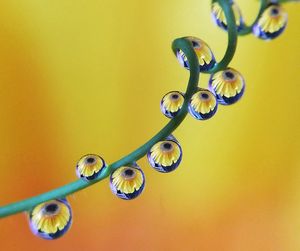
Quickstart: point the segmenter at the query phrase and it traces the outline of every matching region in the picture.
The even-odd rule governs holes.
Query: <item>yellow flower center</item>
[[[88,165],[92,165],[95,164],[96,160],[94,157],[89,157],[85,159],[85,163]]]
[[[235,81],[236,77],[234,73],[232,71],[228,70],[227,70],[223,72],[222,75],[223,79],[226,81],[231,82]]]
[[[171,100],[176,101],[179,99],[179,95],[177,94],[172,94],[170,98]]]
[[[172,144],[168,142],[165,142],[161,144],[160,147],[161,151],[165,153],[172,152],[173,150],[173,146]]]
[[[210,95],[208,93],[204,92],[199,92],[199,98],[200,100],[208,102],[210,99]]]
[[[52,203],[45,204],[44,208],[43,209],[43,215],[46,216],[51,217],[57,215],[59,213],[60,209],[59,205],[55,203],[51,202]]]
[[[280,12],[279,8],[275,6],[271,8],[270,11],[270,15],[271,17],[275,17],[279,16]]]
[[[122,176],[124,179],[129,181],[134,179],[136,176],[136,171],[134,169],[130,168],[127,168],[123,170],[122,175]]]

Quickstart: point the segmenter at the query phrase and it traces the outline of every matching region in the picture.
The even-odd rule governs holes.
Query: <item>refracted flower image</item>
[[[119,168],[112,173],[110,177],[110,186],[113,193],[118,197],[122,199],[127,200],[133,199],[140,195],[144,189],[145,185],[145,177],[143,172],[139,166],[135,163],[133,163],[133,164]]]
[[[176,91],[172,91],[164,95],[164,96],[161,101],[160,108],[161,106],[161,110],[164,115],[169,118],[174,118],[180,111],[183,105],[184,101],[184,94],[180,92]]]
[[[78,162],[76,166],[76,173],[78,177],[84,180],[89,181],[96,179],[100,175],[102,171],[106,166],[106,164],[102,157],[98,155],[94,154],[90,154],[83,156]]]
[[[273,39],[277,37],[285,30],[287,23],[288,19],[288,15],[287,13],[281,5],[274,3],[276,4],[272,4],[266,9],[264,11],[253,28],[253,33],[258,37],[262,39],[267,40]]]
[[[202,71],[207,71],[213,68],[216,62],[215,59],[214,55],[212,51],[206,42],[199,38],[193,37],[186,37],[191,43],[198,58],[199,64],[199,70]],[[189,64],[186,56],[182,50],[178,50],[177,53],[177,58],[180,64],[185,68],[189,70]]]
[[[300,52],[300,1],[288,0],[232,0],[112,1],[100,0],[86,1],[74,0],[46,1],[0,1],[0,162],[1,172],[0,195],[0,251],[282,251],[300,251],[300,153],[300,84],[299,64]],[[283,99],[283,89],[289,87],[288,98]]]
[[[223,10],[219,3],[216,1],[214,2],[213,2],[211,7],[212,15],[213,19],[217,25],[221,28],[225,30],[227,30],[227,22],[224,11]],[[232,8],[235,18],[237,30],[239,31],[243,29],[245,24],[244,23],[244,22],[241,11],[237,4],[233,1],[231,1],[231,4]]]
[[[214,94],[210,91],[208,89],[200,88],[199,89],[192,97],[189,104],[189,111],[191,115],[195,118],[199,120],[205,120],[211,118],[216,112],[218,107],[218,103],[216,98]]]
[[[211,75],[209,82],[209,87],[216,96],[218,103],[224,105],[228,105],[236,103],[239,99],[243,96],[245,88],[245,81],[242,75],[236,70],[232,68],[227,68],[227,69],[220,71],[217,72]]]
[[[179,165],[181,161],[182,157],[182,151],[181,147],[179,143],[174,137],[174,136],[171,135],[162,141],[160,141],[153,145],[147,155],[148,160],[150,165],[156,170],[160,172],[165,173],[170,172],[176,169]]]
[[[46,239],[56,239],[60,237],[66,233],[70,227],[72,222],[72,215],[71,208],[69,204],[66,199],[56,199],[58,200],[53,200],[40,204],[32,209],[29,213],[29,220],[31,229],[33,233],[39,237]]]

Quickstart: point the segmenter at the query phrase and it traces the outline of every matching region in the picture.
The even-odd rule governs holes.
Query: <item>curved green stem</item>
[[[233,11],[231,7],[231,4],[229,0],[213,0],[213,2],[218,2],[223,10],[226,18],[227,23],[227,27],[228,39],[227,48],[223,57],[221,61],[216,64],[211,70],[207,71],[203,71],[203,73],[214,73],[221,70],[226,69],[229,64],[234,56],[237,45],[237,39],[238,35],[236,25],[235,17]]]
[[[245,25],[238,33],[238,34],[244,36],[242,35],[247,35],[251,33],[252,33],[253,26],[256,24],[261,15],[268,5],[269,2],[266,0],[260,0],[260,8],[258,13],[255,19],[251,25],[247,26]]]
[[[31,198],[7,205],[0,208],[0,218],[20,212],[29,210],[38,204],[57,198],[61,198],[92,185],[100,181],[109,176],[111,172],[122,166],[138,160],[144,156],[156,142],[166,138],[168,136],[179,126],[186,116],[188,111],[188,103],[191,97],[196,90],[198,85],[199,75],[199,62],[191,44],[188,40],[181,38],[174,41],[172,45],[172,49],[181,49],[185,54],[188,60],[190,67],[190,76],[185,96],[185,100],[182,108],[178,115],[174,118],[154,136],[144,144],[126,156],[108,166],[103,171],[97,179],[88,183],[82,180],[78,180],[58,188]]]
[[[175,54],[179,49],[183,51],[188,61],[190,69],[190,75],[188,84],[185,95],[185,100],[181,111],[164,127],[153,137],[141,146],[126,156],[106,167],[101,174],[96,180],[90,182],[86,182],[82,180],[78,180],[45,193],[1,207],[0,208],[0,218],[21,212],[30,210],[35,206],[39,204],[52,199],[61,198],[90,186],[106,178],[115,170],[120,167],[138,160],[144,156],[156,142],[164,139],[172,133],[182,122],[186,116],[188,111],[188,103],[197,88],[199,77],[199,63],[190,41],[184,38],[174,40],[172,47]],[[232,59],[236,49],[237,41],[237,32],[234,15],[229,0],[212,0],[214,1],[218,1],[224,11],[227,22],[228,36],[228,44],[223,59],[211,70],[204,73],[212,73],[226,68]],[[242,30],[238,35],[246,35],[252,31],[252,25]],[[268,3],[266,0],[261,0],[261,7],[256,21]],[[299,1],[297,0],[278,0],[279,3],[292,2]]]
[[[260,0],[260,8],[256,18],[255,19],[252,24],[248,26],[244,26],[238,33],[238,35],[245,36],[243,35],[247,35],[251,33],[252,33],[253,28],[254,26],[257,22],[263,12],[267,7],[270,2],[271,1],[265,0]],[[282,4],[282,3],[295,2],[299,2],[300,0],[277,0],[277,3]]]

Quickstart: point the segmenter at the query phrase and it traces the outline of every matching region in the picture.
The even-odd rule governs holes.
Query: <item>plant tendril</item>
[[[190,73],[188,84],[186,89],[184,103],[179,113],[173,118],[155,135],[145,143],[129,154],[107,166],[104,169],[96,179],[89,182],[80,179],[42,194],[13,203],[0,207],[0,218],[15,214],[21,212],[30,210],[38,204],[54,199],[61,199],[71,194],[86,188],[106,178],[114,171],[120,167],[135,162],[145,156],[151,147],[156,143],[167,138],[184,120],[188,112],[188,104],[192,96],[197,90],[199,78],[199,61],[192,44],[187,38],[183,37],[184,38],[175,39],[172,44],[172,50],[176,54],[179,49],[185,54],[189,65]],[[252,25],[243,27],[238,33],[236,23],[230,0],[213,0],[213,2],[218,2],[225,13],[225,17],[227,22],[228,42],[226,51],[221,61],[214,66],[210,71],[200,71],[203,73],[213,73],[225,69],[229,64],[234,56],[237,44],[237,39],[238,35],[248,35],[252,30],[253,26],[257,21],[263,11],[264,11],[268,4],[268,0],[261,0],[260,9],[256,18]],[[295,2],[300,0],[278,0],[277,3]]]

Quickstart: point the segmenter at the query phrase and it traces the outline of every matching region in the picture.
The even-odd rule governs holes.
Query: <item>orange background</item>
[[[180,67],[170,48],[173,39],[187,35],[200,37],[209,44],[218,59],[222,57],[227,44],[226,33],[215,27],[211,19],[209,1],[190,0],[186,1],[172,0],[157,1],[63,0],[44,1],[26,0],[8,0],[0,2],[0,153],[1,180],[0,187],[0,206],[5,204],[44,192],[75,180],[75,163],[85,153],[99,153],[109,164],[133,150],[152,136],[168,121],[160,112],[159,103],[162,96],[170,90],[185,90],[189,73]],[[277,40],[264,42],[251,35],[240,38],[236,54],[231,65],[243,74],[247,84],[244,98],[234,106],[220,107],[215,117],[208,121],[197,121],[189,116],[175,133],[183,148],[183,161],[177,171],[169,174],[161,174],[152,170],[144,158],[138,162],[146,174],[146,187],[142,196],[132,201],[122,201],[111,194],[107,180],[69,197],[74,216],[73,226],[65,236],[55,241],[45,241],[31,234],[24,213],[0,219],[0,250],[178,250],[233,251],[300,251],[300,100],[299,48],[300,38],[300,4],[285,4],[290,17],[287,29]],[[258,8],[257,1],[238,1],[246,20],[253,20]],[[200,85],[205,86],[209,77],[201,75]]]

